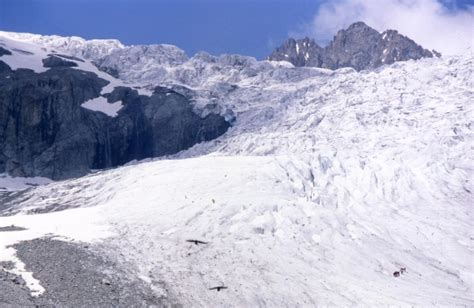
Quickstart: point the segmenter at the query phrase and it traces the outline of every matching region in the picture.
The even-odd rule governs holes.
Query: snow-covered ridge
[[[6,32],[0,31],[0,47],[4,47],[12,53],[11,55],[7,54],[0,57],[0,60],[4,62],[14,70],[21,68],[31,69],[37,73],[45,72],[50,68],[44,66],[43,60],[53,55],[63,58],[68,61],[73,62],[77,65],[71,68],[92,72],[101,78],[106,80],[110,83],[102,89],[101,95],[109,94],[118,86],[134,87],[141,95],[151,95],[151,92],[133,83],[129,83],[114,77],[100,70],[89,59],[99,57],[108,54],[115,49],[124,47],[118,40],[91,40],[87,41],[78,37],[43,36],[33,34]],[[122,106],[121,102],[108,103],[105,96],[100,96],[83,103],[83,107],[91,110],[98,111],[113,117],[117,115]]]
[[[140,93],[149,94],[145,89],[152,89],[157,85],[170,87],[182,94],[192,96],[195,102],[196,110],[204,115],[211,111],[220,113],[230,119],[233,111],[241,109],[234,100],[229,100],[225,93],[237,87],[246,86],[252,83],[251,87],[258,86],[268,78],[272,80],[284,80],[289,78],[293,81],[304,79],[316,75],[332,75],[333,71],[309,68],[301,68],[295,69],[290,62],[264,61],[258,61],[252,57],[237,55],[229,55],[213,56],[204,52],[198,53],[189,59],[184,51],[175,46],[165,44],[149,45],[125,46],[114,40],[86,40],[76,37],[45,36],[32,34],[5,32],[0,32],[0,37],[4,37],[12,43],[26,45],[25,50],[33,49],[42,51],[43,55],[39,59],[34,67],[39,71],[44,71],[40,60],[49,52],[54,52],[68,54],[86,59],[89,67],[85,70],[96,72],[100,78],[113,81],[102,94],[111,92],[114,86],[124,82],[129,84],[141,86]],[[108,108],[102,108],[103,98],[98,98],[93,104],[87,103],[84,107],[95,105],[95,110],[103,111],[113,117],[115,112],[107,112]],[[103,71],[110,72],[123,81],[120,81],[90,65],[91,61]],[[341,69],[342,73],[352,69]]]
[[[165,44],[126,46],[116,39],[96,39],[88,40],[75,36],[65,37],[54,35],[43,35],[0,31],[0,37],[4,37],[13,40],[37,45],[41,47],[66,53],[75,56],[97,62],[109,67],[128,65],[133,65],[140,63],[141,67],[145,67],[151,65],[174,65],[181,64],[189,59],[184,51],[173,45]]]
[[[114,50],[124,48],[124,45],[119,41],[115,39],[100,39],[86,40],[80,37],[75,36],[65,37],[54,35],[42,35],[27,33],[23,33],[0,31],[0,36],[23,42],[30,43],[66,52],[72,55],[86,58],[87,59],[96,59],[105,56]]]

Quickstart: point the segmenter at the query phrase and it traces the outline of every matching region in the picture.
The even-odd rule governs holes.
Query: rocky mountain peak
[[[368,26],[368,25],[361,21],[359,21],[350,25],[347,29],[347,31],[358,30],[367,30],[371,31],[374,30],[374,29]]]
[[[357,70],[370,69],[378,67],[385,64],[389,64],[399,61],[406,61],[412,59],[418,59],[426,57],[434,57],[431,51],[424,49],[406,36],[400,34],[395,30],[388,30],[382,33],[370,27],[363,22],[355,22],[346,29],[339,30],[327,47],[323,48],[317,45],[315,41],[307,37],[300,39],[295,39],[291,38],[286,41],[271,54],[268,59],[278,61],[287,61],[298,67],[305,66],[335,69],[346,67],[351,67]],[[439,53],[434,52],[437,57]]]
[[[353,44],[358,44],[360,45],[369,42],[373,42],[380,38],[380,33],[374,29],[368,26],[362,22],[358,22],[353,24],[346,29],[339,30],[330,45],[335,45],[339,44],[342,46]]]
[[[321,61],[320,62],[319,56],[323,49],[312,39],[307,37],[297,40],[291,38],[284,42],[281,47],[277,48],[274,52],[274,54],[278,55],[279,60],[284,60],[292,63],[296,66],[319,66]]]

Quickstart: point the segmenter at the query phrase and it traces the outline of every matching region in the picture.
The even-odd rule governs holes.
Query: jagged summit
[[[346,29],[339,30],[327,47],[323,48],[318,45],[315,41],[307,37],[297,40],[290,38],[279,47],[269,56],[268,60],[283,61],[287,61],[296,66],[304,66],[334,69],[345,67],[351,67],[357,70],[369,69],[378,67],[385,64],[391,64],[398,61],[403,61],[428,57],[439,56],[439,53],[430,51],[425,49],[407,37],[400,34],[395,30],[388,30],[382,33],[370,27],[363,22],[355,22]]]
[[[357,21],[359,22],[355,22],[349,26],[347,30],[360,29],[365,29],[374,30],[365,23],[361,21]],[[339,30],[342,31],[344,30]]]

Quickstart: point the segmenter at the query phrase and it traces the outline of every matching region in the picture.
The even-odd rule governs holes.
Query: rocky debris
[[[3,261],[1,262],[0,263],[0,268],[5,269],[3,270],[7,269],[5,270],[13,269],[14,267],[14,263],[10,261]]]
[[[126,274],[121,265],[90,249],[84,249],[83,245],[44,238],[19,243],[14,246],[18,256],[26,266],[27,271],[32,271],[46,291],[38,297],[31,297],[22,284],[9,283],[8,292],[0,292],[0,304],[5,303],[15,305],[42,305],[59,307],[149,307],[170,305],[168,299],[155,296],[147,284],[139,279]]]
[[[45,67],[76,67],[78,66],[77,63],[70,61],[65,60],[59,57],[50,55],[48,58],[42,60],[44,68]]]
[[[5,267],[0,268],[0,307],[26,307],[35,306],[35,298],[30,295],[30,291],[25,285],[25,281],[18,276],[8,272]]]
[[[111,285],[111,282],[109,280],[104,278],[105,279],[102,279],[101,283],[107,285]]]
[[[52,68],[42,74],[26,69],[12,70],[0,59],[0,173],[6,172],[14,176],[32,177],[39,176],[55,179],[62,179],[81,176],[93,169],[101,169],[119,166],[130,161],[172,154],[188,148],[197,143],[214,139],[226,132],[230,125],[223,116],[212,113],[201,117],[193,109],[191,99],[168,89],[155,94],[150,97],[139,95],[137,91],[130,88],[119,87],[107,96],[109,103],[121,100],[123,105],[117,117],[110,117],[100,112],[93,111],[80,107],[85,101],[98,97],[102,89],[108,82],[98,77],[93,73],[67,67],[71,62],[52,55],[43,62]]]
[[[406,61],[412,59],[419,59],[427,57],[433,57],[433,53],[423,48],[407,37],[400,34],[394,30],[388,30],[381,33],[361,22],[357,22],[348,27],[347,29],[339,31],[327,47],[323,48],[318,45],[314,40],[307,38],[297,40],[290,38],[279,47],[269,56],[268,60],[279,61],[287,61],[298,67],[306,66],[332,69],[336,69],[344,67],[351,67],[359,71],[365,69],[371,69],[376,68],[385,64],[391,64],[398,61]],[[436,56],[440,56],[438,52],[434,52]]]

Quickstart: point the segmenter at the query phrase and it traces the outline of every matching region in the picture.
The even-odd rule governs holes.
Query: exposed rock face
[[[291,38],[286,41],[269,56],[269,60],[282,61],[288,61],[297,67],[305,66],[335,69],[346,67],[351,67],[358,70],[375,68],[385,64],[391,64],[397,61],[404,61],[412,59],[418,59],[426,57],[433,57],[433,53],[423,48],[407,37],[400,34],[394,30],[388,30],[382,33],[380,33],[362,22],[358,22],[351,25],[348,29],[339,31],[327,47],[323,48],[318,45],[314,40],[307,38],[296,40]],[[436,52],[435,55],[440,56]]]
[[[0,56],[6,55],[10,55],[12,54],[11,51],[8,50],[0,46]]]
[[[101,90],[108,82],[99,78],[93,73],[65,67],[68,61],[55,57],[50,57],[50,70],[39,74],[27,69],[19,69],[12,71],[8,65],[0,60],[0,173],[6,172],[16,176],[42,176],[54,179],[61,179],[84,175],[91,169],[99,169],[117,166],[132,160],[171,154],[187,148],[199,142],[216,138],[226,131],[230,125],[222,116],[210,114],[203,118],[194,113],[188,98],[170,90],[163,90],[149,97],[140,95],[130,88],[117,88],[107,96],[110,103],[120,100],[124,106],[115,118],[110,116],[80,107],[83,102],[99,96]]]
[[[50,56],[47,58],[42,60],[44,68],[45,67],[75,67],[78,65],[74,62],[65,60],[59,57],[55,56]]]
[[[298,67],[309,66],[322,67],[323,62],[322,57],[324,54],[324,49],[319,46],[314,40],[307,37],[303,39],[297,40],[291,38],[286,41],[279,47],[275,50],[269,58],[269,60],[283,61],[287,61]]]

